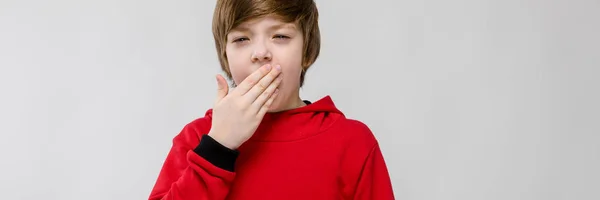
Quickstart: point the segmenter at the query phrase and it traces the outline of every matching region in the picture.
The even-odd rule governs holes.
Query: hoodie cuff
[[[200,143],[193,151],[200,156],[212,164],[222,169],[232,172],[234,171],[235,162],[239,154],[239,151],[230,149],[224,146],[215,140],[211,137],[205,134],[201,137]]]

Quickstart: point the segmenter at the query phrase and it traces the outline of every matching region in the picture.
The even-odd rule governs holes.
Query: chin
[[[271,103],[271,107],[268,110],[267,112],[270,113],[277,112],[281,111],[281,105],[280,98],[278,97],[276,97],[272,104]]]
[[[267,112],[268,113],[274,113],[279,112],[278,108],[274,107],[270,108]]]

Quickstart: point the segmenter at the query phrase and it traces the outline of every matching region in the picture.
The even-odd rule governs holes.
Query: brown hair
[[[230,80],[232,77],[227,60],[226,52],[227,34],[234,28],[246,21],[267,15],[274,14],[286,23],[296,22],[303,34],[304,43],[303,48],[302,70],[300,80],[300,86],[303,85],[306,71],[316,60],[319,54],[320,48],[320,33],[318,23],[318,12],[314,0],[217,0],[217,4],[214,12],[212,28],[213,34],[218,55],[222,70],[226,73]]]

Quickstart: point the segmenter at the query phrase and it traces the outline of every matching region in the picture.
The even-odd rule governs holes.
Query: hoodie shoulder
[[[345,142],[357,148],[365,150],[369,150],[373,148],[378,142],[370,128],[366,124],[361,121],[354,119],[344,119],[340,122],[338,131],[342,131],[341,135],[344,135],[341,137],[345,138]]]

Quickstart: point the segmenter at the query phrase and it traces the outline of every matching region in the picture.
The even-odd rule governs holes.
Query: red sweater
[[[234,199],[239,200],[299,199],[303,200],[332,199],[388,200],[394,198],[391,183],[386,165],[376,138],[365,124],[345,117],[335,106],[332,99],[328,96],[318,101],[296,109],[266,115],[253,136],[236,150],[227,149],[207,135],[211,127],[212,110],[208,110],[205,116],[187,124],[173,140],[173,145],[163,165],[149,199],[154,200],[164,199],[173,200],[195,199],[212,200]]]

